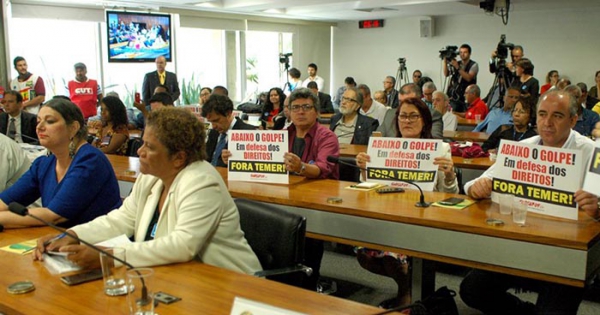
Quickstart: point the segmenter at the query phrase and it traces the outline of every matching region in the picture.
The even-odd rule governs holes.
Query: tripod
[[[506,60],[500,59],[498,63],[498,67],[494,81],[486,98],[488,103],[488,109],[490,110],[495,107],[504,108],[504,97],[509,86],[511,82],[511,77],[504,61]],[[498,98],[495,100],[493,100],[495,94],[496,88],[498,91]]]
[[[401,58],[399,60],[398,58],[399,64],[399,66],[396,75],[395,80],[396,84],[394,88],[397,90],[401,90],[400,89],[404,84],[408,83],[408,75],[406,66],[405,62],[406,61]]]

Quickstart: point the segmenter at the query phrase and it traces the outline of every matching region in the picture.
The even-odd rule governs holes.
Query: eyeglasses
[[[405,121],[414,122],[421,118],[421,116],[416,114],[412,115],[399,115],[398,118],[401,121]]]
[[[341,99],[342,102],[357,102],[357,100],[351,98],[343,97]]]
[[[304,104],[302,105],[290,105],[289,107],[292,112],[299,112],[301,109],[305,112],[311,110],[316,107],[313,105],[308,104]]]
[[[528,113],[524,110],[519,110],[515,109],[514,111],[513,109],[513,113],[521,115],[527,114]]]

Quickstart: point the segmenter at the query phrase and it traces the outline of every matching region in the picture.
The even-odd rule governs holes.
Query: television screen
[[[153,62],[158,56],[163,56],[169,61],[171,61],[172,48],[171,43],[171,19],[170,15],[164,14],[154,14],[125,12],[107,11],[107,17],[106,22],[107,28],[108,48],[109,62]]]

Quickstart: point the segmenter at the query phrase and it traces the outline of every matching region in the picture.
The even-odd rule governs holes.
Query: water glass
[[[512,210],[511,209],[513,206],[513,195],[509,194],[499,194],[498,198],[499,202],[500,214],[505,215],[510,215]]]
[[[128,270],[126,274],[127,280],[127,284],[130,289],[127,297],[129,310],[129,315],[154,315],[154,296],[152,290],[151,291],[154,272],[152,268],[135,268],[134,269]]]
[[[107,255],[103,253],[100,253],[100,261],[102,270],[104,285],[104,293],[110,296],[115,296],[127,294],[127,290],[125,274],[127,266]],[[114,256],[124,261],[126,261],[125,249],[117,247],[105,250]]]
[[[527,203],[515,198],[513,205],[512,214],[513,222],[519,225],[524,226],[526,221],[527,213]]]

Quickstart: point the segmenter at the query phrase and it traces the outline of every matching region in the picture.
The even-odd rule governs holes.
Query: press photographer
[[[520,60],[524,55],[524,51],[522,46],[506,42],[506,36],[502,33],[500,41],[497,46],[496,50],[492,51],[491,58],[489,64],[489,69],[491,73],[497,73],[499,69],[505,68],[509,71],[506,72],[512,76],[511,80],[516,76],[516,62]],[[508,56],[510,50],[511,62],[506,63]],[[509,86],[511,82],[508,82]]]
[[[448,46],[440,51],[440,57],[443,61],[443,67],[444,75],[451,78],[448,85],[447,94],[451,100],[450,102],[454,112],[465,112],[465,91],[468,86],[477,82],[478,64],[474,61],[470,59],[472,48],[467,44],[462,44],[457,55],[460,56],[460,61],[456,61],[456,46]]]

